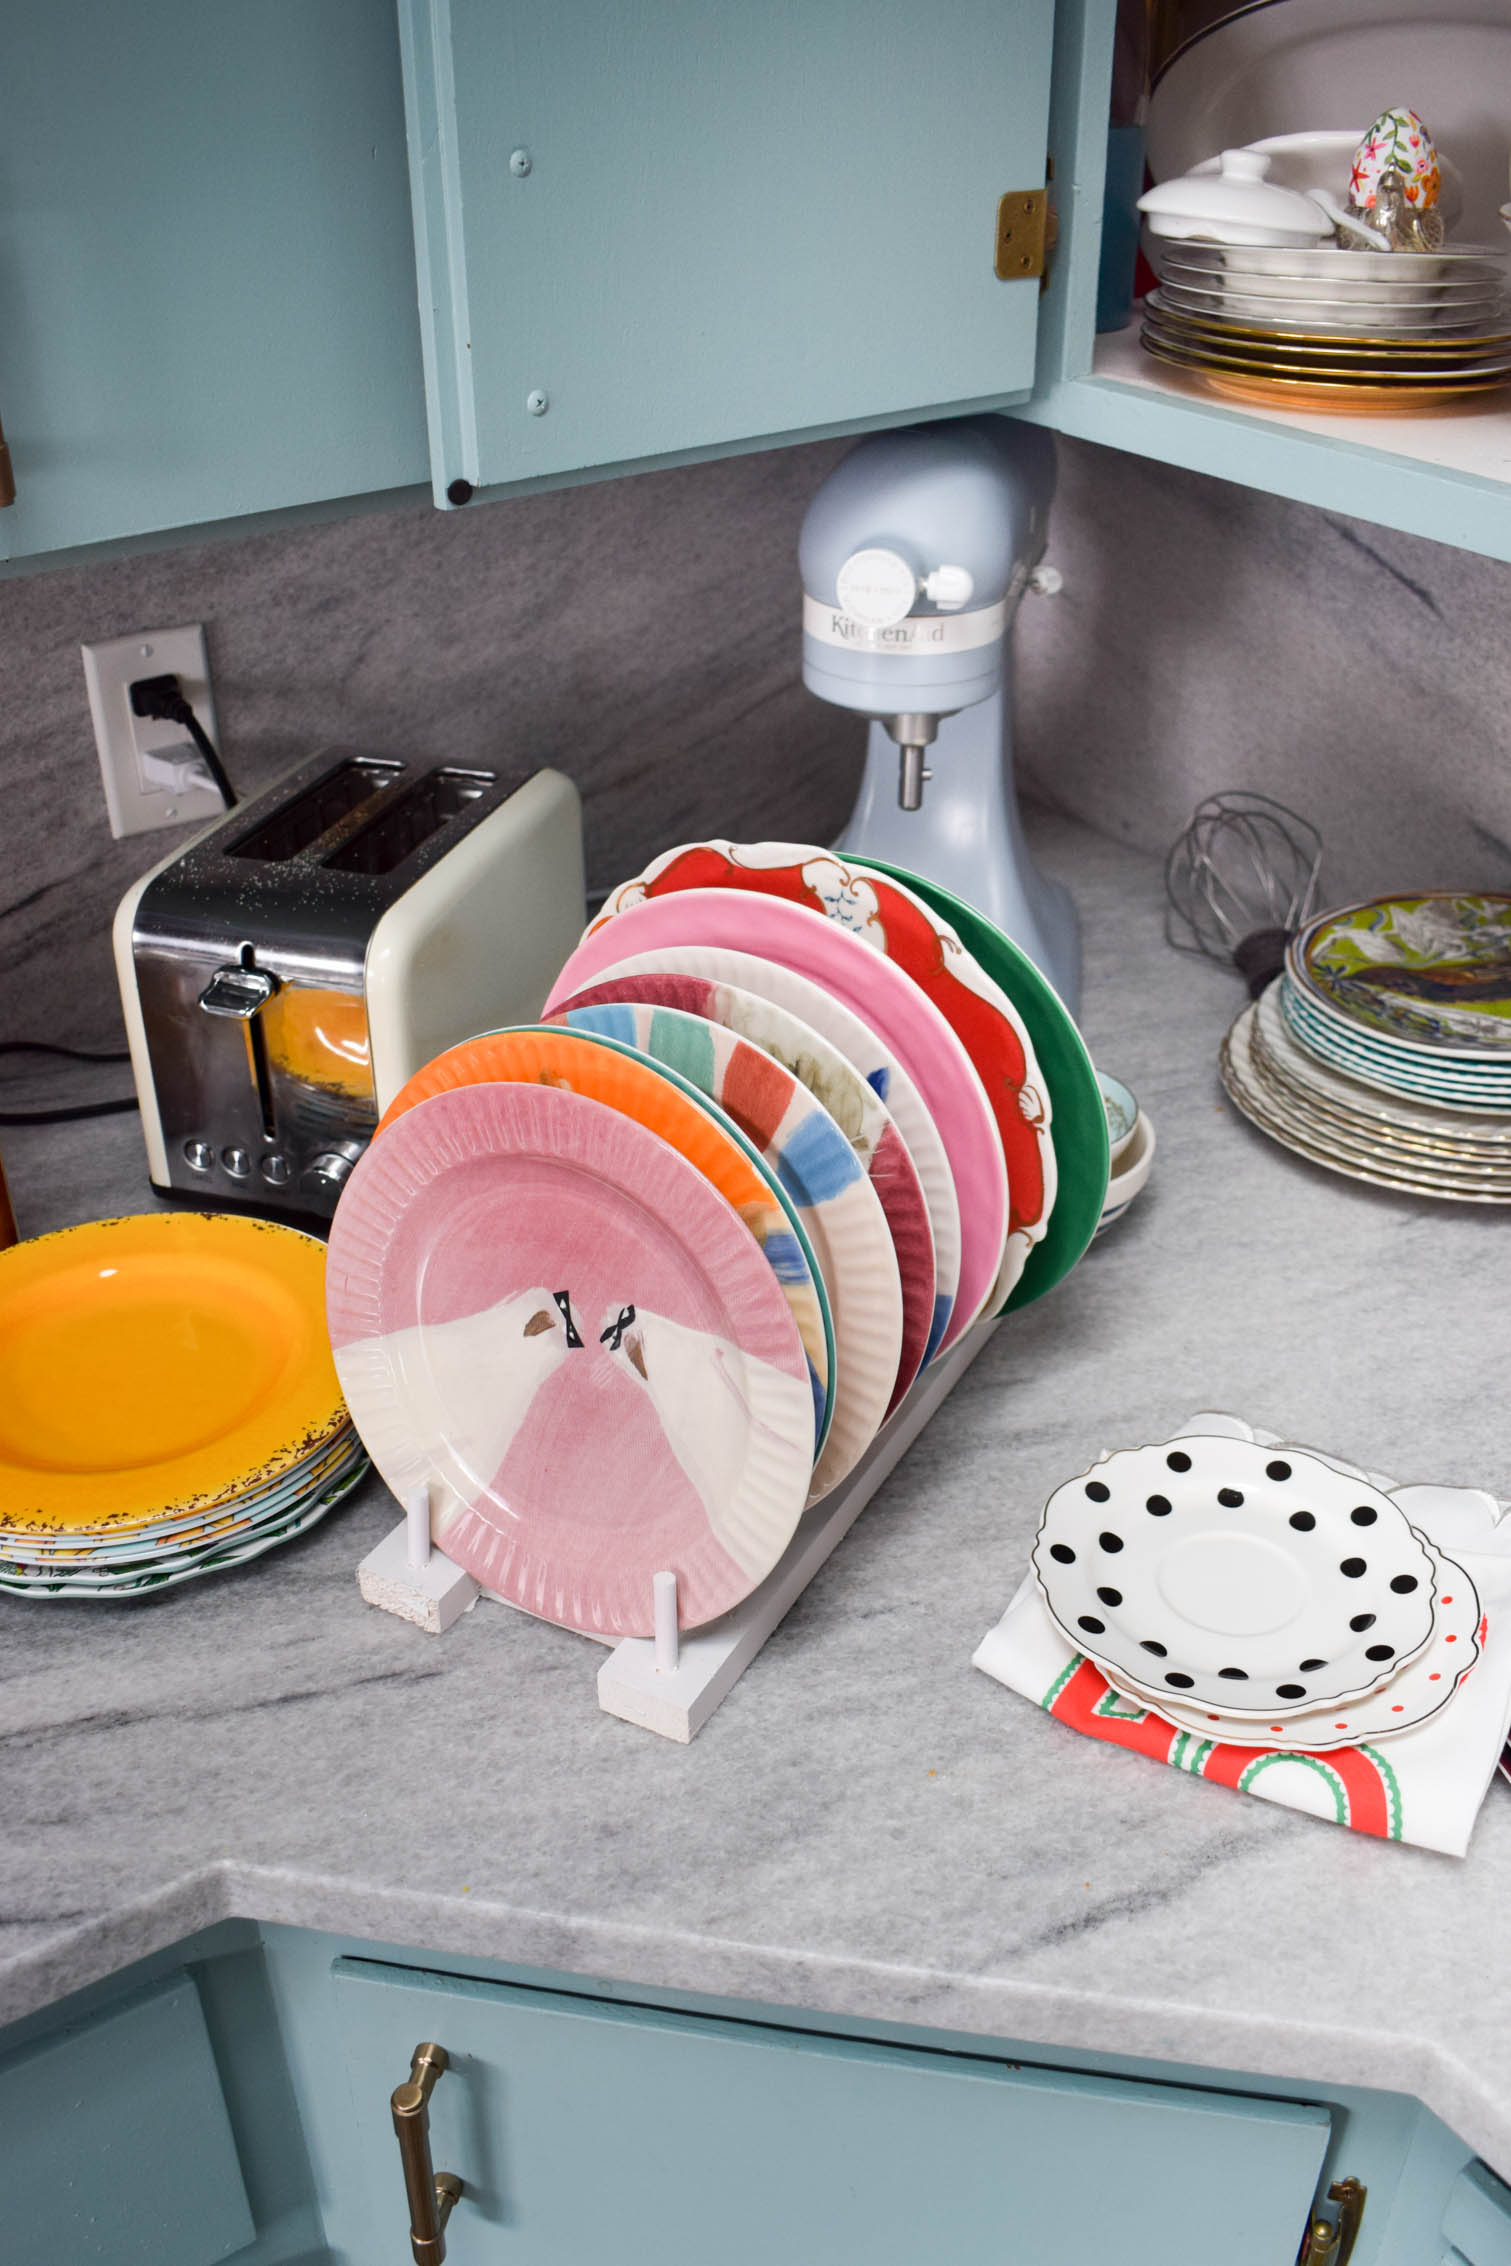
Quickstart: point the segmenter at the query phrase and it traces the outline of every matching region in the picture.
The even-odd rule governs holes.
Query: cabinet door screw
[[[537,417],[545,415],[549,408],[549,396],[543,389],[535,388],[530,391],[526,398],[526,406],[529,413]]]

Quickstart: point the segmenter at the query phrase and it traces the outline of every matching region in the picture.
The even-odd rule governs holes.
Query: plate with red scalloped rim
[[[621,959],[667,946],[706,945],[743,950],[790,968],[823,986],[872,1027],[918,1086],[944,1144],[959,1204],[962,1240],[960,1288],[943,1346],[954,1344],[988,1306],[1005,1254],[1008,1225],[1008,1178],[996,1118],[966,1048],[940,1009],[899,965],[816,910],[755,889],[687,888],[643,900],[588,931],[565,965],[545,1004],[547,1015]]]
[[[678,890],[735,887],[773,895],[817,911],[900,966],[937,1006],[970,1054],[996,1119],[1009,1181],[1008,1237],[992,1300],[999,1305],[1015,1287],[1033,1248],[1045,1236],[1057,1186],[1049,1090],[1018,1009],[941,915],[896,877],[819,846],[776,842],[739,844],[717,839],[671,849],[608,895],[592,929],[638,903]]]

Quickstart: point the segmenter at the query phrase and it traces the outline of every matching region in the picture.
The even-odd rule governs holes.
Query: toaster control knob
[[[230,1146],[221,1151],[221,1162],[229,1175],[237,1179],[243,1179],[249,1176],[252,1168],[252,1161],[248,1152],[243,1148],[236,1146]]]
[[[262,1178],[270,1185],[277,1187],[287,1184],[291,1176],[291,1167],[288,1159],[280,1153],[274,1152],[262,1156],[258,1163]]]
[[[183,1154],[190,1168],[197,1173],[208,1173],[215,1163],[215,1153],[212,1145],[202,1140],[190,1139],[184,1143]]]
[[[321,1193],[334,1193],[340,1189],[352,1170],[353,1159],[338,1152],[327,1152],[316,1157],[309,1168],[307,1177]]]

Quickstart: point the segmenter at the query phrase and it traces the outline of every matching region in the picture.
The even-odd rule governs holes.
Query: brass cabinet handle
[[[408,2201],[412,2254],[417,2266],[441,2266],[446,2256],[444,2231],[452,2209],[465,2190],[462,2180],[452,2173],[434,2173],[429,2136],[429,2099],[437,2081],[450,2065],[445,2048],[430,2041],[415,2047],[409,2079],[396,2088],[391,2099],[392,2120],[398,2141]]]

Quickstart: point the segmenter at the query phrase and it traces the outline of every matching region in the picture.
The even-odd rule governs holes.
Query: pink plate
[[[436,1543],[487,1588],[540,1616],[597,1635],[653,1634],[653,1575],[676,1573],[681,1624],[693,1627],[727,1612],[762,1580],[785,1550],[806,1500],[812,1468],[813,1402],[801,1340],[780,1284],[734,1210],[670,1144],[607,1105],[559,1088],[503,1084],[462,1087],[418,1104],[385,1130],[353,1172],[330,1230],[327,1310],[338,1375],[354,1420],[381,1474],[402,1501],[428,1485]]]
[[[919,1088],[944,1144],[958,1197],[963,1245],[957,1301],[942,1344],[951,1346],[985,1309],[1002,1265],[1008,1229],[1007,1171],[992,1109],[966,1050],[937,1007],[900,967],[814,910],[756,892],[710,888],[681,891],[633,905],[585,936],[558,978],[543,1011],[548,1015],[620,960],[665,946],[718,945],[760,955],[816,981],[875,1028]]]
[[[1025,1025],[1011,1000],[976,959],[947,921],[893,875],[850,862],[822,846],[779,842],[737,843],[713,840],[682,845],[658,856],[640,875],[611,891],[591,927],[595,929],[637,903],[683,889],[752,889],[817,911],[894,962],[926,993],[961,1041],[980,1078],[997,1123],[1009,1186],[1009,1239],[991,1304],[998,1305],[1015,1289],[1030,1252],[1046,1233],[1058,1183],[1050,1127],[1050,1096]]]

